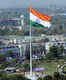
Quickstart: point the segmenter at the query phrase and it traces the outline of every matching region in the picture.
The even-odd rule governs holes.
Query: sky
[[[0,8],[17,8],[28,7],[28,1],[30,0],[0,0]],[[31,6],[34,7],[45,7],[46,5],[46,7],[50,5],[51,4],[56,4],[58,6],[66,6],[66,0],[31,0]]]

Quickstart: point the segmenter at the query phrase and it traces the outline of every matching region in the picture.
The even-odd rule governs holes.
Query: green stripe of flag
[[[35,27],[46,28],[48,28],[42,25],[32,21],[31,19],[30,21],[30,26],[33,27],[31,26]]]

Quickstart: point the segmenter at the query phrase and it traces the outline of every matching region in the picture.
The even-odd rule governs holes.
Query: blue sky
[[[25,7],[26,6],[27,8],[28,4],[28,1],[30,0],[0,0],[0,8],[12,8]],[[53,0],[31,0],[31,3],[32,7],[42,7],[49,6],[49,4],[53,3],[51,4],[55,4],[55,2],[57,6],[66,6],[66,0],[54,0],[54,3]]]

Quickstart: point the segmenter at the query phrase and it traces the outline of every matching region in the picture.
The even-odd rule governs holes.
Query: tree
[[[6,58],[4,54],[0,54],[0,63],[7,61],[6,60]]]
[[[49,42],[49,38],[45,38],[44,42]]]
[[[64,48],[62,44],[59,48],[58,46],[58,52],[59,56],[63,54]]]
[[[60,74],[58,72],[54,72],[54,80],[65,80],[63,79],[62,79]]]
[[[4,69],[7,65],[6,64],[6,56],[2,54],[0,54],[0,69]]]
[[[1,70],[0,71],[0,80],[7,80],[7,73],[5,71]]]
[[[39,80],[43,80],[40,76],[38,79]]]
[[[13,57],[14,55],[13,51],[8,51],[8,55],[9,57]]]
[[[58,47],[57,46],[53,46],[53,50],[55,58],[56,57],[58,57]]]
[[[48,75],[46,76],[41,80],[53,80],[52,76]]]
[[[27,72],[30,68],[30,65],[31,64],[28,63],[24,64],[24,67]]]
[[[58,50],[57,52],[58,47],[53,45],[53,46],[50,47],[49,53],[46,54],[46,58],[49,59],[53,59],[58,57]]]

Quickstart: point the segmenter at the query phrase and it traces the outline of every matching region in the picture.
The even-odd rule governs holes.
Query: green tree
[[[13,51],[8,51],[8,55],[9,57],[13,57],[14,55]]]
[[[53,80],[52,76],[48,75],[46,76],[41,80]]]
[[[1,70],[0,71],[0,80],[7,80],[7,73],[5,71]]]
[[[4,69],[7,65],[6,64],[6,56],[2,54],[0,54],[0,69]]]
[[[38,79],[39,80],[43,80],[40,76]]]
[[[49,50],[49,53],[46,54],[46,58],[49,59],[54,59],[58,57],[58,47],[56,46],[51,46]]]
[[[64,48],[62,45],[59,47],[58,48],[58,52],[59,56],[63,54]]]
[[[27,72],[30,68],[30,65],[31,64],[28,63],[24,64],[24,67]]]
[[[6,58],[4,54],[0,54],[0,63],[5,62]]]
[[[63,80],[65,79],[62,79],[61,75],[57,72],[54,72],[54,80]]]
[[[45,38],[44,42],[49,42],[49,38]]]

